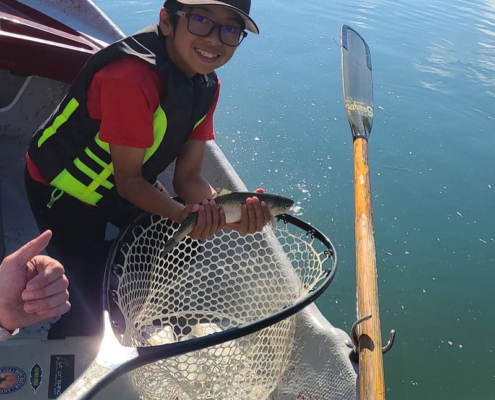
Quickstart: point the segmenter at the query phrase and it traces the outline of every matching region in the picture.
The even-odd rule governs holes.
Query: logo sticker
[[[10,394],[22,388],[26,381],[26,375],[24,371],[16,367],[0,367],[0,395]]]
[[[41,367],[37,362],[31,369],[30,374],[30,385],[33,389],[35,394],[36,394],[39,387],[41,386],[42,382],[43,371]]]
[[[51,355],[49,384],[48,399],[55,399],[74,382],[74,369],[75,355]]]
[[[370,106],[365,103],[348,99],[345,104],[346,109],[348,114],[353,111],[357,111],[361,113],[370,118],[374,118],[374,112],[373,107]]]

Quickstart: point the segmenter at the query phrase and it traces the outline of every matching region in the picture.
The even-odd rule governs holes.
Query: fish
[[[242,210],[242,206],[246,201],[247,198],[256,197],[262,202],[266,203],[272,217],[272,225],[275,226],[273,217],[285,213],[291,209],[294,203],[292,199],[274,194],[253,192],[233,192],[223,188],[219,193],[212,197],[218,207],[222,208],[225,214],[226,223],[233,223],[241,221]],[[174,247],[192,231],[197,221],[198,213],[194,212],[189,214],[180,226],[176,234],[165,243],[162,254],[164,255],[171,251]]]

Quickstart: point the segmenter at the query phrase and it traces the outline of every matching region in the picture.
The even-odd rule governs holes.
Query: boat
[[[64,96],[77,72],[91,55],[108,44],[123,37],[124,33],[90,0],[0,0],[0,258],[14,251],[39,233],[29,206],[23,183],[25,156],[28,141],[37,128],[46,120]],[[349,337],[344,331],[332,326],[313,303],[298,313],[295,340],[290,362],[276,389],[270,396],[270,400],[349,400],[358,398],[358,366],[350,360]],[[50,321],[44,322],[25,328],[14,338],[0,344],[0,368],[8,367],[19,371],[17,388],[9,393],[9,400],[54,399],[80,375],[97,353],[101,337],[68,337],[62,340],[46,340]],[[204,167],[204,175],[214,187],[223,187],[236,191],[247,190],[241,179],[215,142],[209,142]],[[125,375],[114,382],[97,395],[96,399],[123,400],[139,398]],[[167,170],[160,177],[160,181],[172,192],[171,184],[172,170]],[[109,230],[108,235],[116,235],[115,231]]]

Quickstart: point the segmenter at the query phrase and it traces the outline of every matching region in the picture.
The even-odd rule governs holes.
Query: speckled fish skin
[[[229,192],[225,194],[221,194],[214,198],[215,204],[223,209],[227,223],[233,223],[241,221],[242,210],[242,206],[246,201],[247,198],[256,197],[262,202],[266,203],[270,211],[272,217],[282,214],[290,210],[294,203],[291,199],[281,196],[267,193],[247,192]],[[192,231],[196,223],[198,216],[197,212],[190,214],[183,222],[175,235],[165,243],[163,254],[167,253],[178,243]]]

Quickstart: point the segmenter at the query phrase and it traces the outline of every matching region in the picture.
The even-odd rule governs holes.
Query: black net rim
[[[319,285],[295,303],[277,312],[248,324],[228,329],[224,331],[185,341],[156,346],[136,348],[140,357],[119,367],[115,371],[118,376],[157,360],[173,357],[214,346],[257,332],[284,320],[294,315],[315,301],[322,295],[332,282],[336,274],[338,259],[336,250],[330,239],[317,229],[303,220],[288,214],[283,214],[276,217],[278,221],[294,225],[303,230],[313,237],[319,240],[328,250],[327,256],[332,262],[331,268],[326,270],[327,275]],[[111,297],[111,278],[114,259],[128,233],[138,226],[144,220],[151,217],[150,213],[144,212],[122,229],[113,244],[107,259],[102,288],[102,309],[111,315],[110,306],[113,301]]]

